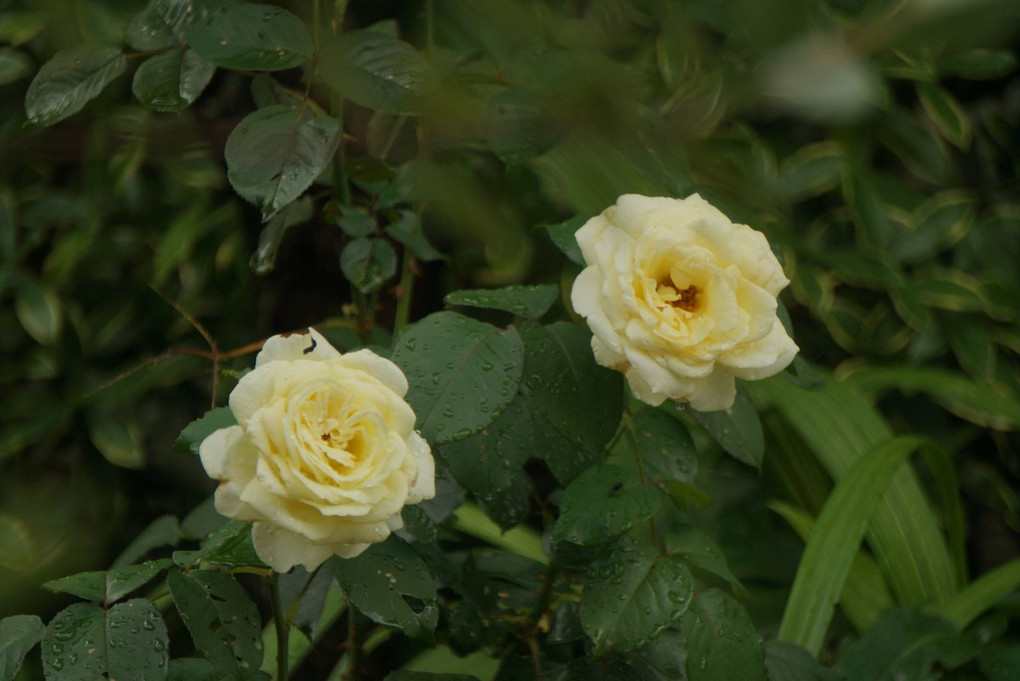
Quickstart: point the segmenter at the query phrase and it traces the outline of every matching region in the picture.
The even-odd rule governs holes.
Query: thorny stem
[[[283,612],[279,587],[279,574],[274,572],[269,581],[273,618],[277,642],[277,681],[287,681],[289,674],[289,663],[288,659],[289,649],[289,620]]]

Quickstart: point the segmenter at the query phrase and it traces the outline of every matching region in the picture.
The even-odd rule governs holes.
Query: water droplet
[[[453,439],[456,440],[462,440],[468,437],[472,434],[470,429],[461,429],[454,434]]]
[[[60,671],[63,667],[63,660],[60,658],[56,658],[51,661],[50,664],[53,669]]]
[[[54,656],[55,655],[61,655],[63,652],[63,645],[59,643],[54,643],[51,649]]]
[[[156,628],[153,622],[147,619],[142,621],[142,627],[148,631],[152,631]]]

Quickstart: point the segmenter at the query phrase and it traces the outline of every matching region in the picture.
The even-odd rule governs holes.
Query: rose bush
[[[215,493],[215,507],[224,516],[253,522],[252,539],[259,557],[278,572],[285,572],[298,563],[312,570],[333,554],[351,558],[401,527],[401,508],[434,496],[434,463],[428,444],[414,429],[415,415],[403,398],[409,385],[398,366],[366,349],[342,355],[312,328],[309,334],[270,337],[257,357],[255,369],[240,379],[228,401],[238,425],[216,430],[200,446],[200,459],[209,476],[221,482]]]
[[[735,224],[697,194],[684,199],[623,195],[617,203],[589,221],[575,233],[587,266],[575,280],[570,297],[574,307],[593,330],[592,349],[599,364],[624,372],[636,398],[655,406],[667,399],[687,401],[701,411],[727,409],[735,399],[735,378],[758,379],[773,375],[789,365],[798,350],[777,317],[777,295],[789,282],[763,234],[745,225]]]

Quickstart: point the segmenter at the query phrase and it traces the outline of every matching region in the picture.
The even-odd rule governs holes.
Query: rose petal
[[[252,529],[252,540],[256,553],[261,560],[278,572],[286,573],[296,565],[303,565],[308,572],[314,570],[335,553],[334,546],[317,544],[300,535],[267,522],[254,522]],[[362,545],[359,554],[368,545]]]
[[[280,335],[274,336],[266,341],[256,358],[256,368],[272,361],[291,361],[303,359],[319,361],[329,361],[337,358],[342,355],[315,329],[309,327],[308,334],[293,334],[286,336]]]

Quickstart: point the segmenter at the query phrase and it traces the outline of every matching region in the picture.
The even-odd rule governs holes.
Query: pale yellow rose
[[[434,462],[428,445],[414,429],[415,415],[403,398],[409,386],[398,366],[366,349],[342,355],[321,335],[310,328],[310,333],[269,338],[256,358],[256,368],[241,379],[230,395],[229,406],[239,424],[213,432],[200,446],[200,458],[209,476],[221,482],[215,493],[215,506],[222,515],[253,523],[252,538],[258,556],[275,570],[284,573],[299,563],[311,571],[333,554],[352,558],[401,527],[401,508],[434,496]]]
[[[635,397],[655,406],[667,399],[686,401],[701,411],[728,409],[735,400],[735,378],[753,380],[773,375],[789,365],[798,350],[777,317],[777,295],[789,282],[763,234],[745,225],[735,223],[696,194],[684,199],[623,195],[618,202],[580,228],[575,235],[587,265],[574,282],[571,298],[574,309],[586,319],[593,333],[592,346],[597,363],[624,372]]]

